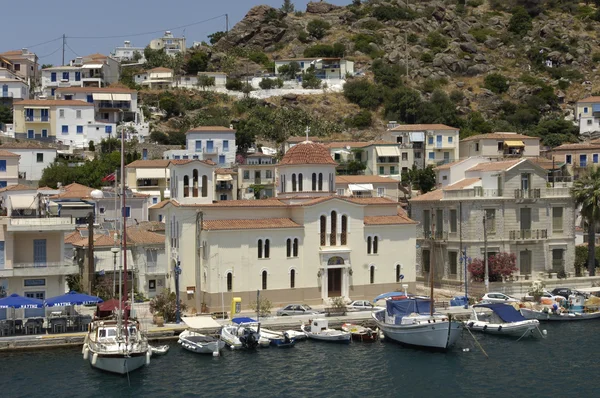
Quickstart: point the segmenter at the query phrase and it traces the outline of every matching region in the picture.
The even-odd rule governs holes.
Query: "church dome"
[[[296,144],[286,152],[279,164],[280,166],[285,165],[304,165],[308,164],[319,165],[338,165],[332,158],[328,149],[324,145],[307,141]]]

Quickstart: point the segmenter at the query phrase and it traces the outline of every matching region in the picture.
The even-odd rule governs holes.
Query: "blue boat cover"
[[[399,296],[404,296],[408,295],[406,293],[398,292],[387,292],[389,293],[385,293],[378,296],[373,300],[373,302],[377,302],[379,300],[385,299],[390,297]]]
[[[416,313],[424,315],[430,314],[431,300],[422,298],[406,298],[408,299],[396,300],[388,300],[386,304],[387,306],[387,312],[389,316],[396,316],[397,319],[411,314]]]
[[[451,300],[450,301],[450,305],[453,306],[463,306],[467,304],[468,302],[468,300],[466,296],[456,296]]]
[[[478,304],[473,307],[481,307],[490,309],[500,317],[503,321],[509,323],[523,321],[527,319],[523,317],[519,311],[518,311],[511,305],[499,303],[494,304]]]
[[[246,323],[256,323],[257,321],[251,318],[247,317],[237,317],[232,319],[232,322],[237,324]]]

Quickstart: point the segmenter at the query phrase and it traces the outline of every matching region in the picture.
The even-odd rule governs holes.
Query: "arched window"
[[[198,182],[199,184],[198,177],[198,171],[199,170],[195,169],[193,171],[193,197],[198,197]]]
[[[185,175],[183,179],[184,191],[184,197],[189,197],[189,176]]]
[[[206,175],[203,175],[202,178],[202,197],[207,197],[208,195],[208,180]]]
[[[294,172],[292,175],[292,191],[295,192],[297,191],[297,184],[296,175]]]
[[[330,245],[334,247],[337,243],[336,238],[337,240],[337,214],[334,210],[331,213],[331,226]]]
[[[232,291],[232,273],[228,271],[226,279],[227,278],[226,282],[227,286],[227,291],[230,292]]]
[[[262,272],[262,290],[267,290],[267,271],[265,270],[263,271]]]
[[[347,243],[347,222],[348,222],[346,214],[341,217],[341,240],[340,244],[342,245],[346,245]]]
[[[317,189],[317,175],[316,173],[312,173],[312,191],[316,191]]]
[[[400,282],[401,281],[400,277],[401,273],[401,267],[398,263],[396,266],[396,282]]]
[[[258,258],[263,258],[263,243],[262,239],[259,239],[258,242]]]
[[[371,265],[370,268],[370,284],[374,284],[375,278],[375,266]]]
[[[298,191],[303,192],[303,175],[304,174],[300,173],[298,175]]]
[[[289,237],[286,241],[286,253],[287,257],[291,257],[292,255],[292,241]]]
[[[293,268],[290,272],[290,288],[295,288],[295,271]]]
[[[321,217],[320,215],[320,244],[321,246],[325,246],[326,244],[326,216],[322,215]]]
[[[270,258],[270,241],[269,239],[265,239],[264,248],[264,258]]]
[[[371,254],[372,250],[372,238],[373,237],[369,236],[367,238],[367,254]]]
[[[318,175],[318,190],[321,191],[323,190],[323,175],[324,174],[320,173]]]
[[[298,257],[298,247],[299,243],[298,238],[294,238],[293,243],[293,257]]]
[[[378,238],[379,237],[375,236],[373,238],[373,254],[377,254],[378,252]]]

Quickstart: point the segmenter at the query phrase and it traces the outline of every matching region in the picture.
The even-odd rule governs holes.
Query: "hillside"
[[[422,1],[406,6],[405,1],[354,1],[344,8],[323,2],[309,3],[306,10],[287,13],[267,6],[255,6],[230,32],[215,34],[215,43],[197,49],[207,57],[207,70],[225,70],[233,77],[247,73],[268,72],[272,67],[272,60],[305,56],[323,57],[341,55],[355,62],[355,70],[364,72],[365,76],[350,79],[343,94],[326,93],[321,96],[296,96],[256,101],[223,98],[204,107],[203,115],[217,114],[192,123],[221,119],[239,124],[238,129],[267,140],[280,141],[290,134],[302,134],[306,125],[311,125],[311,132],[322,135],[351,135],[356,138],[372,138],[384,130],[387,119],[407,123],[445,123],[460,127],[463,135],[496,131],[516,131],[541,136],[545,144],[551,146],[578,139],[577,130],[569,120],[573,119],[573,105],[579,99],[592,94],[600,82],[596,68],[600,55],[598,38],[600,14],[594,6],[567,0],[496,0]],[[270,119],[271,132],[262,133],[264,119]],[[275,131],[273,126],[283,126],[284,131]],[[304,125],[291,128],[293,121]],[[217,104],[222,108],[218,112],[212,107]]]

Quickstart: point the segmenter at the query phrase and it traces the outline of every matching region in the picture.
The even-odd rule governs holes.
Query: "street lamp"
[[[466,246],[461,252],[461,256],[460,261],[464,266],[464,270],[465,292],[465,299],[466,297],[465,309],[468,309],[468,285],[467,268],[467,264],[471,262],[472,258],[468,257],[467,256]]]
[[[120,248],[116,247],[111,248],[111,250],[113,254],[113,289],[112,296],[115,297],[116,285],[116,281],[115,277],[116,271],[116,257],[120,250]]]
[[[175,283],[176,297],[176,324],[179,324],[181,322],[180,311],[180,302],[179,281],[179,276],[181,272],[180,262],[179,257],[174,268]]]

